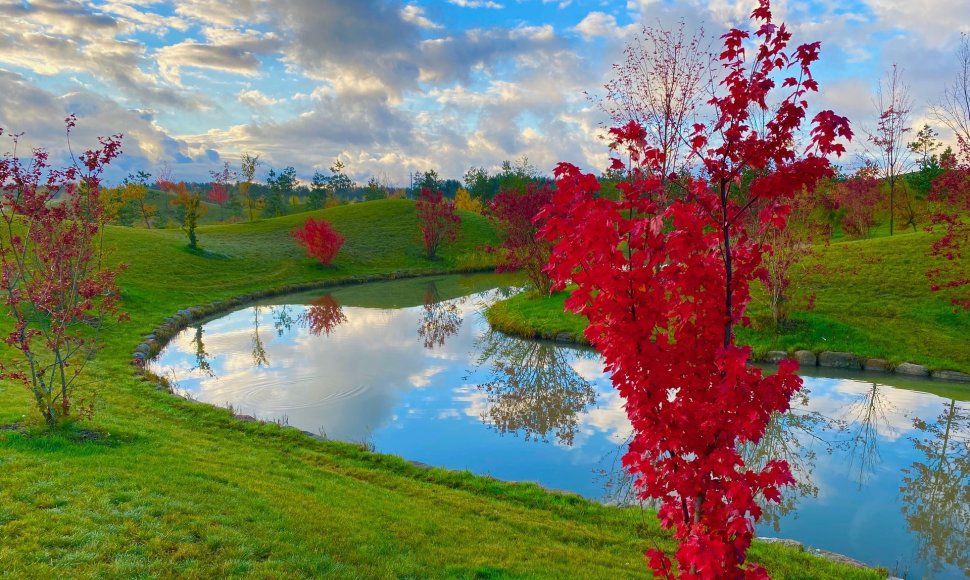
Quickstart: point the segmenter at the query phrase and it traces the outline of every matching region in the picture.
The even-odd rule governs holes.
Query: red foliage
[[[229,200],[229,192],[227,187],[221,183],[213,182],[207,196],[208,200],[211,202],[221,206]]]
[[[792,147],[807,109],[806,94],[818,90],[809,68],[818,56],[818,42],[787,51],[789,36],[786,26],[772,24],[767,0],[762,1],[751,17],[760,23],[755,51],[745,47],[751,34],[736,29],[723,36],[724,95],[710,100],[718,115],[712,127],[697,125],[692,141],[703,175],[684,179],[684,197],[671,202],[659,176],[656,150],[640,150],[630,181],[617,185],[624,195],[617,201],[596,196],[600,186],[595,177],[563,162],[556,168],[557,191],[542,215],[549,219],[541,234],[555,243],[548,270],[557,286],[576,285],[566,307],[589,318],[586,336],[603,356],[615,387],[621,393],[634,433],[623,463],[635,477],[639,495],[659,501],[658,517],[681,543],[676,555],[681,575],[694,578],[765,577],[765,570],[744,564],[755,523],[763,511],[755,500],[779,501],[779,487],[794,483],[786,462],[772,459],[761,470],[746,467],[738,446],[760,441],[773,414],[787,411],[791,395],[801,387],[794,361],[781,363],[775,375],[763,376],[761,369],[747,365],[751,349],[734,344],[734,324],[745,324],[750,282],[764,274],[760,258],[767,249],[744,231],[745,214],[758,202],[763,206],[758,215],[763,228],[785,228],[791,196],[833,172],[824,156],[845,151],[835,139],[852,137],[847,120],[827,110],[814,117],[809,149],[800,157]],[[669,576],[673,567],[668,556],[653,548],[647,551],[648,564],[657,576]],[[753,108],[767,111],[769,131],[760,133],[748,123]],[[746,169],[757,175],[743,196],[731,190]],[[636,132],[624,129],[613,134],[628,147],[637,150]],[[787,75],[782,96],[773,95],[774,75]],[[776,109],[768,111],[768,102],[780,102]],[[746,53],[756,54],[752,63],[746,62]]]
[[[883,197],[880,188],[878,177],[878,167],[867,161],[865,165],[849,178],[839,185],[836,195],[836,200],[845,213],[842,219],[842,229],[848,235],[861,238],[868,237],[871,228],[875,223],[875,215],[881,204]]]
[[[307,251],[308,256],[318,259],[321,264],[329,265],[337,254],[345,239],[340,233],[333,229],[329,222],[323,219],[308,218],[301,228],[296,228],[290,232]]]
[[[964,254],[970,246],[970,224],[967,220],[970,215],[970,152],[964,151],[963,155],[965,162],[959,166],[949,163],[944,172],[933,181],[929,199],[933,205],[933,211],[930,216],[931,221],[941,234],[932,245],[931,254],[945,258],[951,266],[935,268],[927,272],[933,291],[945,291],[950,294],[951,304],[970,311],[970,278]]]
[[[497,194],[489,205],[488,217],[505,236],[500,247],[503,251],[497,268],[498,272],[524,269],[533,285],[541,293],[548,293],[552,282],[544,269],[550,257],[551,242],[536,236],[540,225],[536,219],[541,209],[552,201],[553,190],[550,184],[529,183],[524,192],[513,189],[506,189]]]
[[[158,189],[165,192],[177,192],[178,188],[178,184],[172,181],[162,178],[158,178],[157,183]]]
[[[97,348],[95,329],[108,317],[125,318],[117,311],[118,290],[115,280],[117,269],[105,268],[99,235],[108,218],[100,199],[100,177],[106,166],[121,153],[121,135],[100,139],[100,148],[84,152],[75,164],[64,169],[51,168],[46,150],[34,150],[29,160],[20,159],[15,153],[0,157],[0,220],[6,228],[0,238],[0,291],[12,322],[12,329],[3,339],[5,344],[22,355],[18,361],[13,357],[0,363],[0,378],[21,382],[31,391],[38,407],[48,424],[53,425],[70,416],[74,402],[72,392],[85,365]],[[73,115],[65,120],[69,137],[76,120]]]
[[[342,307],[329,293],[312,301],[299,318],[299,322],[307,327],[310,333],[317,337],[321,334],[329,335],[342,323],[347,320]]]
[[[444,199],[442,191],[433,191],[428,188],[422,188],[420,197],[416,203],[416,209],[427,258],[434,259],[441,244],[447,241],[453,242],[457,239],[459,227],[461,221],[456,211],[454,202]]]

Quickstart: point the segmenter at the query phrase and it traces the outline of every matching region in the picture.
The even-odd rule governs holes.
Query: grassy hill
[[[389,200],[335,208],[311,214],[325,217],[348,238],[333,268],[324,268],[307,259],[288,234],[307,214],[245,224],[200,227],[199,240],[207,255],[188,253],[182,231],[110,228],[105,236],[115,258],[130,265],[119,281],[131,322],[106,330],[105,348],[87,369],[88,385],[82,395],[95,402],[95,417],[49,433],[38,425],[27,393],[19,386],[0,382],[0,572],[15,577],[220,577],[224,576],[445,577],[463,578],[552,577],[624,578],[645,576],[642,551],[649,546],[673,547],[651,518],[638,510],[604,507],[573,496],[547,493],[530,484],[508,484],[463,473],[420,469],[399,458],[370,453],[351,444],[318,441],[276,424],[241,423],[225,410],[172,397],[132,372],[128,357],[140,337],[177,309],[275,286],[367,274],[471,267],[485,263],[475,248],[495,235],[480,216],[464,215],[462,241],[444,249],[441,261],[429,262],[421,256],[413,201]],[[751,553],[779,578],[878,578],[877,572],[851,570],[790,549],[759,544]]]
[[[818,260],[810,260],[806,267],[821,264],[824,268],[805,277],[806,289],[816,293],[815,309],[794,313],[792,326],[777,333],[771,323],[766,303],[758,288],[753,289],[754,298],[749,313],[753,321],[752,327],[738,330],[738,342],[752,345],[756,353],[777,350],[849,351],[865,357],[884,358],[893,363],[915,362],[932,368],[970,372],[970,312],[956,312],[944,296],[930,291],[925,273],[936,262],[927,255],[933,238],[924,231],[857,241],[839,242],[820,248]],[[497,328],[514,334],[554,336],[564,332],[580,338],[585,327],[585,318],[563,311],[564,293],[545,298],[520,295],[491,307],[487,318]]]

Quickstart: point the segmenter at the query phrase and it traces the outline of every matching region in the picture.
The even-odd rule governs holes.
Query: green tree
[[[277,173],[274,169],[270,169],[267,176],[267,184],[269,187],[269,193],[266,197],[266,205],[263,211],[265,217],[275,217],[286,215],[287,211],[288,200],[293,193],[297,183],[295,167],[289,166]]]
[[[249,221],[253,221],[255,219],[257,207],[257,201],[251,192],[251,188],[254,183],[256,170],[259,163],[259,154],[244,153],[241,157],[241,173],[244,179],[239,183],[238,188],[243,207],[245,208]]]
[[[364,190],[364,199],[369,201],[383,199],[386,197],[386,190],[376,177],[370,177]]]

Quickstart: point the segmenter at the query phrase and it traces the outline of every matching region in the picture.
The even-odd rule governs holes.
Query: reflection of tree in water
[[[916,534],[918,557],[932,565],[937,572],[945,563],[959,567],[970,578],[970,405],[951,400],[934,422],[915,419],[914,426],[921,434],[911,438],[916,450],[926,456],[924,462],[917,461],[904,471],[903,484],[900,489],[903,505],[902,510],[910,530]]]
[[[260,322],[259,318],[261,310],[261,306],[254,306],[253,309],[254,316],[253,323],[252,346],[252,355],[255,367],[269,366],[269,362],[264,345],[259,334],[259,328]]]
[[[210,377],[215,377],[209,359],[210,355],[205,349],[203,341],[203,326],[199,325],[196,329],[192,342],[195,348],[196,365],[192,370],[198,370]]]
[[[763,469],[769,461],[778,459],[787,461],[796,485],[781,488],[781,502],[758,501],[763,510],[761,521],[762,525],[771,525],[775,532],[779,530],[780,519],[792,513],[801,497],[817,497],[819,489],[812,479],[817,455],[813,443],[823,445],[828,453],[832,453],[832,443],[827,439],[828,434],[839,429],[839,423],[815,411],[807,411],[809,391],[804,388],[793,398],[793,408],[784,415],[776,414],[766,429],[765,435],[757,445],[747,444],[741,447],[741,454],[747,466],[754,471]]]
[[[331,294],[325,294],[309,303],[297,318],[297,322],[302,326],[307,328],[312,335],[317,336],[322,334],[329,335],[342,323],[347,321],[342,307]]]
[[[270,312],[274,327],[278,336],[282,337],[286,333],[290,331],[296,321],[291,314],[289,305],[275,305],[270,307]]]
[[[595,391],[591,384],[576,373],[570,363],[571,357],[567,350],[549,343],[521,340],[491,330],[479,339],[479,367],[489,363],[494,380],[478,386],[487,397],[487,408],[482,415],[482,420],[490,424],[500,432],[524,432],[526,440],[548,441],[551,433],[559,443],[569,445],[573,442],[577,425],[577,415],[595,402]]]
[[[874,471],[874,467],[880,458],[878,447],[880,426],[888,432],[895,432],[887,414],[894,408],[879,384],[873,383],[858,399],[847,405],[840,418],[843,423],[843,428],[850,437],[841,445],[849,455],[849,470],[851,475],[854,469],[858,469],[857,482],[860,490]]]
[[[770,460],[780,459],[788,462],[796,484],[782,489],[782,499],[780,503],[758,501],[763,510],[761,523],[779,529],[780,519],[794,511],[800,498],[818,496],[818,486],[812,481],[817,454],[812,443],[819,443],[831,454],[832,446],[827,436],[840,429],[838,422],[815,411],[807,411],[809,392],[804,390],[797,394],[791,411],[783,415],[776,414],[758,445],[743,445],[740,452],[746,464],[753,470],[763,469]],[[597,473],[604,479],[604,503],[616,505],[634,505],[640,503],[633,487],[634,478],[622,467],[622,458],[629,444],[629,439],[604,458],[610,465]],[[800,403],[800,407],[794,407],[795,402]]]
[[[466,298],[452,301],[443,301],[434,280],[428,284],[425,294],[422,318],[419,322],[418,335],[423,338],[425,348],[431,349],[443,346],[447,338],[457,334],[460,329],[462,322],[460,306]]]

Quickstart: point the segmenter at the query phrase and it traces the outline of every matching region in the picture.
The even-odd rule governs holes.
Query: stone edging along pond
[[[970,383],[970,374],[951,370],[941,370],[931,371],[927,366],[906,362],[894,365],[885,359],[862,357],[853,353],[830,351],[823,351],[817,354],[809,350],[797,350],[790,354],[784,351],[769,351],[762,356],[753,358],[751,362],[776,364],[782,360],[791,359],[797,360],[801,367],[818,367],[850,370],[892,373],[915,378],[929,378],[942,381]],[[569,344],[578,344],[589,345],[586,341],[577,339],[572,333],[563,332],[556,335],[538,335],[527,338],[539,338]]]

